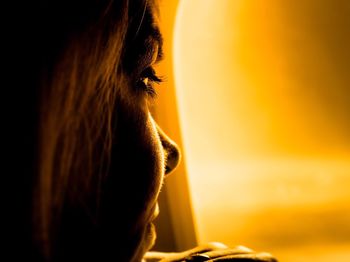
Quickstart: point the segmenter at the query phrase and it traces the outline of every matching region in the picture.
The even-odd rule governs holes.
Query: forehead
[[[147,40],[147,38],[152,38],[148,40],[152,40],[160,43],[157,44],[161,44],[162,40],[161,35],[159,28],[159,10],[158,5],[156,5],[155,1],[148,0],[145,3],[142,14],[136,33],[136,37],[139,36],[139,41]]]
[[[157,5],[152,1],[148,1],[143,3],[143,5],[139,5],[135,10],[131,10],[130,15],[130,19],[126,41],[125,45],[126,49],[124,60],[127,71],[131,72],[146,63],[146,60],[152,57],[156,51],[159,55],[158,59],[162,58],[162,46],[163,42],[158,23],[159,23],[159,13]]]
[[[129,25],[128,32],[129,36],[134,36],[134,38],[139,37],[145,36],[147,33],[150,34],[154,31],[159,31],[158,27],[159,21],[159,8],[157,2],[159,1],[149,0],[131,0],[129,7]]]

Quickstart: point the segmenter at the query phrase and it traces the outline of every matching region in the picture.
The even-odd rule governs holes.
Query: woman
[[[170,173],[176,167],[179,157],[177,146],[160,130],[151,117],[147,105],[155,95],[154,83],[160,82],[151,66],[162,57],[162,40],[153,15],[157,13],[154,1],[135,0],[103,1],[86,0],[74,1],[56,0],[27,3],[25,7],[11,13],[19,25],[12,25],[16,36],[21,34],[19,56],[23,65],[30,61],[22,70],[26,77],[21,81],[22,75],[15,78],[17,93],[22,86],[25,101],[18,103],[27,124],[22,123],[21,131],[25,136],[18,135],[21,150],[28,148],[28,154],[22,155],[26,162],[34,154],[29,151],[35,150],[35,155],[27,165],[22,164],[17,173],[22,175],[23,185],[22,196],[13,205],[20,209],[17,221],[9,221],[19,231],[13,245],[27,252],[12,252],[11,257],[23,256],[31,261],[88,261],[140,261],[144,253],[151,247],[155,237],[152,223],[157,211],[156,200],[165,174]],[[33,186],[27,191],[28,181]]]
[[[19,194],[13,198],[17,216],[9,222],[14,242],[8,241],[17,251],[10,253],[13,260],[25,259],[31,261],[141,261],[145,253],[151,248],[155,238],[153,221],[157,215],[157,198],[165,175],[169,174],[178,164],[179,154],[177,147],[161,130],[153,120],[148,108],[148,102],[154,98],[156,93],[154,85],[162,82],[153,69],[153,65],[162,59],[162,39],[156,21],[158,12],[153,0],[72,0],[26,2],[26,7],[12,13],[20,27],[13,26],[16,32],[8,50],[21,50],[13,53],[12,61],[19,56],[26,70],[24,79],[18,77],[13,80],[13,88],[22,90],[23,98],[19,103],[20,114],[11,117],[24,119],[20,127],[12,129],[20,130],[21,134],[14,133],[8,134],[14,138],[13,148],[21,148],[21,153],[17,154],[12,169],[20,175],[15,178]],[[21,46],[11,46],[13,41]]]

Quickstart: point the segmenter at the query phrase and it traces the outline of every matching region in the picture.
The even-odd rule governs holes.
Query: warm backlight
[[[182,0],[178,9],[174,45],[175,74],[182,131],[198,237],[201,242],[222,241],[230,245],[242,244],[257,250],[270,251],[282,261],[350,261],[350,155],[350,2],[337,0],[276,1],[272,0]]]

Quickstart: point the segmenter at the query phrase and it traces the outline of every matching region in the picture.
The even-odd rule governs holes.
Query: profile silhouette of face
[[[120,88],[115,110],[115,125],[110,172],[105,183],[104,191],[101,199],[103,224],[111,239],[121,228],[130,232],[123,232],[131,239],[125,239],[126,245],[134,245],[137,250],[136,258],[151,248],[155,239],[154,227],[152,223],[158,212],[157,198],[165,175],[170,173],[177,165],[179,161],[179,151],[175,143],[169,139],[155,122],[149,110],[149,100],[154,99],[155,89],[152,82],[160,82],[153,67],[162,57],[162,39],[155,18],[154,8],[149,4],[146,8],[139,11],[143,21],[136,19],[130,24],[125,45],[125,52],[122,59],[123,65],[123,76],[126,85]]]

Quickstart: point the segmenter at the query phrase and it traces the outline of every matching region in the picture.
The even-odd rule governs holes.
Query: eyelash
[[[140,86],[150,97],[155,98],[157,95],[156,91],[153,86],[154,82],[155,84],[159,84],[164,81],[158,76],[157,75],[154,69],[150,66],[143,71],[138,81],[138,86]]]

